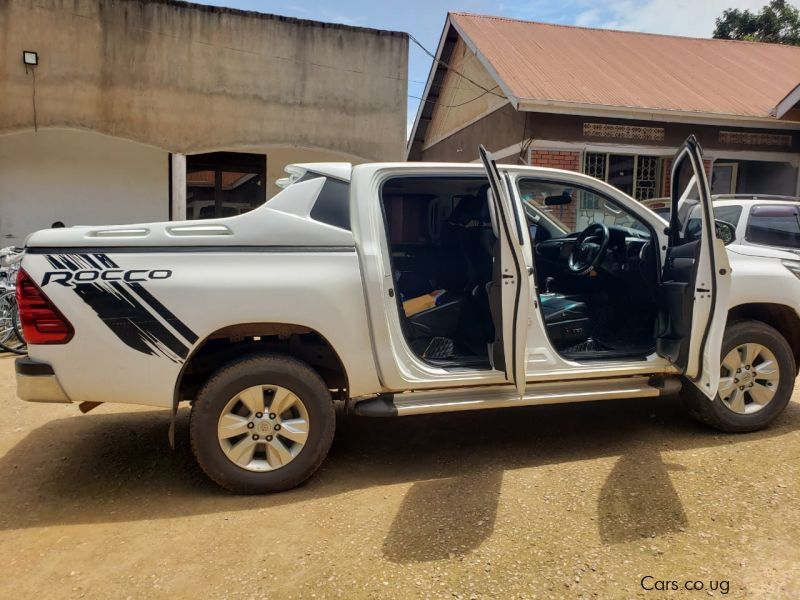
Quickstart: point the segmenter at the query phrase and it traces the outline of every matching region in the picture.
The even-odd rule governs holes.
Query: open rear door
[[[671,173],[672,203],[669,243],[663,268],[660,295],[662,303],[657,342],[657,352],[682,368],[686,378],[711,399],[715,397],[719,386],[721,345],[727,318],[731,270],[723,241],[717,238],[711,195],[703,163],[701,149],[695,137],[691,135],[679,150],[674,159]],[[681,232],[679,204],[685,201],[691,197],[700,203],[702,220],[700,237],[684,239]]]
[[[507,380],[514,383],[520,396],[524,394],[526,382],[526,339],[530,298],[530,278],[522,250],[522,232],[512,205],[512,198],[505,179],[501,177],[495,161],[481,145],[479,150],[490,184],[490,208],[496,229],[497,241],[495,249],[492,288],[490,294],[496,331],[492,355],[495,368],[505,371]]]

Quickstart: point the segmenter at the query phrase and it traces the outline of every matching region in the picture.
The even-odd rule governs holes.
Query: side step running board
[[[454,388],[392,394],[384,394],[372,399],[362,401],[354,405],[353,412],[359,416],[388,417],[524,406],[629,398],[665,396],[677,394],[681,388],[681,380],[676,377],[644,377],[638,376],[612,379],[547,382],[528,385],[524,396],[520,397],[513,386],[507,385],[486,387]]]

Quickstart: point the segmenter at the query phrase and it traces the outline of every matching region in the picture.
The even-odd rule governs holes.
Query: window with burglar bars
[[[585,158],[585,165],[584,172],[591,176],[604,181],[606,180],[606,165],[608,157],[608,154],[592,153],[586,153]]]
[[[636,176],[634,193],[634,197],[638,200],[646,200],[655,198],[658,186],[659,158],[651,156],[636,156]]]
[[[640,201],[658,197],[662,159],[656,156],[638,155],[629,155],[609,153],[586,152],[584,158],[584,173],[607,182]]]

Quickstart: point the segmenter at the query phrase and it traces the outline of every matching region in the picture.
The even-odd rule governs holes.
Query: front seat
[[[556,349],[569,348],[586,340],[592,336],[587,305],[579,295],[567,296],[555,293],[545,293],[540,295],[540,305],[550,341]]]

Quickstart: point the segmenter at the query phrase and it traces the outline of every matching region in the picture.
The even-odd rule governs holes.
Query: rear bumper
[[[28,357],[22,357],[17,359],[15,363],[16,371],[17,395],[21,400],[32,402],[57,403],[71,403],[57,379],[51,366],[47,363],[36,361]]]

